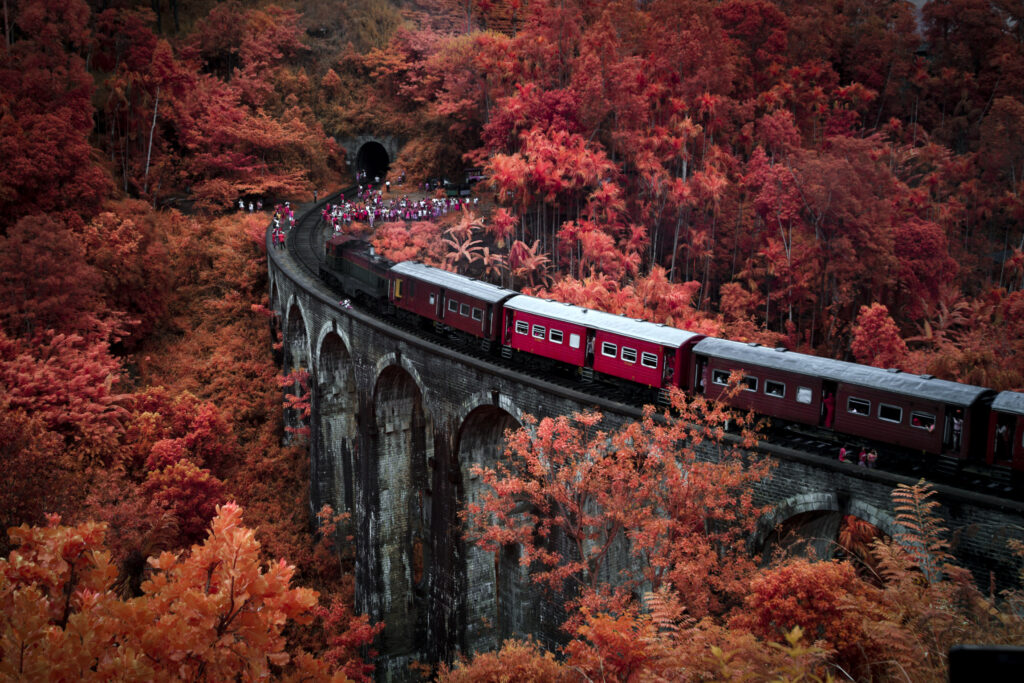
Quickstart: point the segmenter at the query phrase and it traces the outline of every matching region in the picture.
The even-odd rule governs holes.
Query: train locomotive
[[[479,344],[482,349],[506,357],[518,357],[531,364],[573,371],[587,379],[602,379],[637,388],[639,395],[654,397],[672,387],[725,400],[736,408],[750,409],[779,423],[800,426],[841,441],[877,444],[891,451],[983,464],[1012,472],[1014,480],[1024,476],[1024,395],[901,372],[702,335],[668,326],[526,295],[482,281],[415,262],[393,263],[376,254],[366,240],[338,235],[327,241],[320,277],[365,305]],[[724,396],[733,372],[741,373],[741,390],[729,397]]]

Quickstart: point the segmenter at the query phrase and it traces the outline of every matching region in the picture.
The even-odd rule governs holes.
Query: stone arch
[[[285,361],[284,370],[288,372],[299,369],[308,369],[310,360],[310,348],[308,328],[306,323],[307,317],[301,303],[293,296],[289,302],[285,319],[283,325],[285,331],[284,340]]]
[[[766,560],[771,551],[779,547],[792,550],[799,544],[807,543],[807,551],[812,551],[817,558],[824,559],[831,557],[835,550],[835,540],[843,514],[838,498],[834,492],[814,492],[795,495],[777,504],[759,522],[752,545],[753,550],[760,551]]]
[[[898,530],[898,526],[892,514],[886,510],[881,509],[874,505],[859,499],[851,499],[847,507],[846,514],[854,516],[870,523],[887,536],[894,537]]]
[[[282,322],[284,314],[280,300],[281,295],[277,282],[277,278],[272,276],[270,280],[270,290],[269,309],[271,314],[268,320],[268,324],[271,341],[272,355],[275,365],[282,366],[284,357],[283,348],[284,339]]]
[[[870,503],[857,499],[842,499],[833,492],[816,492],[794,495],[779,503],[759,521],[752,547],[766,554],[772,546],[787,545],[787,539],[801,537],[809,543],[816,557],[827,560],[833,556],[837,547],[835,542],[843,517],[850,515],[868,522],[887,535],[892,536],[896,527],[895,521],[891,514]]]
[[[282,372],[286,374],[308,371],[310,364],[309,338],[305,315],[298,301],[293,298],[285,321],[283,349]],[[285,408],[285,423],[288,433],[294,433],[294,430],[308,427],[308,419],[302,416],[298,410]],[[305,394],[305,390],[301,385],[301,380],[297,378],[292,386],[283,388],[283,393],[301,396]],[[290,438],[286,434],[286,441]]]
[[[357,390],[349,344],[344,333],[336,330],[332,324],[322,330],[316,347],[318,351],[314,379],[311,383],[311,397],[313,404],[311,424],[311,477],[310,500],[313,513],[327,503],[337,511],[353,512],[355,506],[354,483],[355,451],[358,441],[357,413],[358,407]]]
[[[391,352],[379,357],[375,364],[374,373],[379,384],[380,378],[389,367],[396,366],[400,368],[409,374],[416,386],[416,388],[423,397],[427,404],[432,404],[432,397],[426,388],[426,384],[418,371],[413,364],[409,361],[407,357],[398,352]]]
[[[432,490],[427,463],[433,461],[433,436],[429,431],[421,383],[397,357],[396,362],[385,366],[378,374],[373,393],[373,422],[370,451],[376,463],[365,463],[376,475],[377,500],[371,502],[369,531],[370,543],[378,548],[379,559],[375,562],[379,589],[375,595],[372,616],[387,623],[382,651],[390,653],[385,667],[392,671],[404,670],[411,662],[422,658],[429,639],[428,621],[431,593],[432,544],[430,534],[433,510]]]
[[[277,314],[281,314],[280,292],[277,281],[277,278],[272,276],[270,279],[270,289],[269,308]]]
[[[524,569],[519,566],[519,548],[507,547],[496,557],[469,543],[459,534],[463,563],[459,573],[466,583],[456,592],[464,597],[464,605],[461,610],[466,652],[496,650],[506,638],[527,636],[535,625],[530,618],[536,611],[532,603],[534,596],[528,589],[529,581]],[[493,392],[464,415],[456,437],[456,453],[461,481],[458,509],[478,501],[484,490],[483,482],[469,471],[475,463],[493,467],[503,454],[505,430],[521,427],[522,414],[509,397]]]
[[[522,425],[522,418],[525,413],[508,395],[502,394],[496,389],[484,391],[478,391],[460,403],[456,414],[460,425],[464,424],[470,414],[485,406],[493,406],[499,408],[513,417],[518,425]]]

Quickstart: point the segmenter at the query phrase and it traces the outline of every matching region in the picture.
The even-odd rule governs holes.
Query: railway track
[[[362,314],[370,316],[403,333],[501,368],[511,376],[537,379],[569,389],[593,395],[638,410],[653,400],[651,395],[641,397],[618,386],[599,381],[585,381],[576,373],[546,369],[542,372],[484,350],[476,341],[438,332],[354,303]],[[1009,471],[983,469],[948,458],[934,457],[925,458],[893,449],[878,448],[876,444],[869,444],[879,451],[879,470],[916,478],[923,478],[963,489],[1016,500],[1024,500],[1024,490],[1012,486]],[[321,223],[319,211],[315,208],[302,214],[287,239],[288,250],[299,266],[309,277],[319,280],[327,227]],[[842,443],[855,447],[863,445],[853,439],[836,440],[825,433],[792,425],[771,427],[765,439],[768,443],[835,460]],[[357,189],[353,186],[332,195],[325,201],[335,201],[341,192],[352,197]],[[331,289],[340,297],[345,293]],[[859,467],[854,461],[849,467]]]

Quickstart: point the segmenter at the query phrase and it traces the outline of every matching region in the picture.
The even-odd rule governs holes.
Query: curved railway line
[[[640,396],[621,387],[598,381],[586,381],[570,372],[559,373],[534,371],[514,361],[483,350],[477,343],[428,329],[352,302],[360,314],[372,317],[381,324],[454,352],[500,369],[512,377],[519,377],[529,381],[540,381],[592,397],[596,403],[612,407],[624,414],[640,416],[643,404],[652,402],[652,395]],[[964,467],[954,459],[932,458],[926,461],[903,452],[879,448],[879,470],[916,479],[923,477],[940,484],[963,490],[985,494],[1004,499],[1023,500],[1024,490],[1012,487],[1008,473],[970,466]],[[287,250],[305,275],[320,282],[324,288],[341,297],[345,294],[333,290],[320,280],[320,265],[324,258],[325,226],[319,218],[322,201],[299,216],[287,239]],[[852,440],[836,441],[826,433],[790,426],[770,427],[762,444],[768,452],[777,451],[777,447],[797,452],[821,462],[834,461],[841,443],[856,443]],[[353,185],[327,197],[323,201],[333,201],[342,193],[351,196],[357,191]],[[844,466],[863,471],[855,463]],[[267,228],[267,250],[272,249]]]

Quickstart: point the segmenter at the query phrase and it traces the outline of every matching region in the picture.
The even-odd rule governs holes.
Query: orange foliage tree
[[[599,428],[602,417],[594,412],[541,420],[527,419],[525,427],[510,434],[504,458],[493,467],[475,466],[473,470],[489,488],[478,502],[467,507],[466,515],[479,546],[494,553],[509,544],[519,544],[534,580],[557,591],[566,590],[582,605],[622,607],[631,590],[645,582],[653,586],[672,585],[683,595],[689,610],[696,615],[715,613],[738,598],[742,577],[753,567],[745,552],[744,538],[756,520],[758,509],[753,503],[746,485],[769,475],[769,461],[747,462],[739,448],[753,443],[755,433],[745,417],[731,413],[718,404],[673,393],[671,414],[658,415],[649,407],[642,420],[607,433]],[[630,555],[613,586],[603,583],[611,558],[625,549]],[[725,438],[725,421],[733,420],[742,428],[743,438],[735,444]],[[710,456],[699,457],[698,448]]]
[[[242,525],[242,509],[235,504],[220,506],[204,542],[181,554],[164,553],[149,559],[150,573],[138,597],[122,598],[114,590],[117,574],[103,545],[106,527],[89,522],[75,527],[61,526],[59,517],[52,517],[47,527],[19,527],[10,531],[17,549],[0,562],[0,653],[0,669],[6,677],[39,680],[97,680],[115,677],[127,680],[151,680],[177,678],[226,678],[259,679],[281,670],[287,679],[330,678],[328,666],[304,653],[288,656],[283,631],[287,623],[308,621],[318,600],[314,591],[290,586],[295,569],[282,560],[263,566],[260,562],[260,546],[253,531]],[[333,680],[347,680],[338,673]]]

